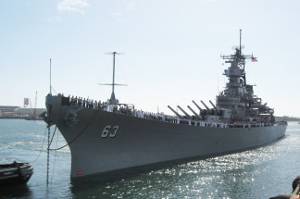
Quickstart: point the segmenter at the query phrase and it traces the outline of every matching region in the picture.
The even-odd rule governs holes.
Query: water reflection
[[[289,194],[291,190],[291,182],[299,173],[300,158],[299,154],[300,148],[300,124],[289,125],[287,132],[287,136],[283,139],[269,146],[249,151],[198,161],[192,162],[150,172],[143,174],[109,183],[105,183],[97,181],[89,181],[78,186],[72,183],[69,178],[70,170],[70,154],[68,150],[64,151],[52,152],[50,156],[50,183],[48,189],[45,183],[46,181],[46,152],[43,150],[38,160],[32,163],[34,168],[34,174],[23,191],[7,190],[0,192],[0,197],[9,198],[103,198],[151,198],[244,198],[268,198],[275,195],[282,194]],[[9,162],[16,159],[25,161],[34,160],[41,150],[43,137],[45,126],[41,126],[35,131],[36,123],[30,125],[23,121],[16,121],[12,120],[6,121],[2,120],[0,123],[0,161]],[[64,140],[58,137],[54,142],[58,147],[64,145]],[[8,133],[9,129],[2,127],[8,123],[12,123],[9,125],[12,130]],[[23,137],[27,139],[23,142],[18,142]],[[11,126],[18,126],[14,130]]]
[[[5,186],[1,185],[0,190],[0,196],[4,198],[14,198],[18,197],[31,198],[32,196],[32,192],[29,187],[25,184],[24,185],[12,186]]]

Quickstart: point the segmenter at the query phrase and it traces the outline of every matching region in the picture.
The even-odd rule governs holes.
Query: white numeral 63
[[[119,126],[117,125],[111,126],[113,125],[106,125],[103,129],[101,135],[102,138],[111,137],[111,138],[116,136],[117,133],[119,129]]]

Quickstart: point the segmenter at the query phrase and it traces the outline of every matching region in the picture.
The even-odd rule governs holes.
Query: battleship
[[[47,110],[44,115],[44,119],[48,127],[55,126],[59,129],[71,151],[71,179],[76,180],[94,176],[107,180],[117,176],[121,177],[129,175],[180,163],[208,158],[252,149],[270,144],[284,137],[287,125],[287,121],[275,121],[274,110],[261,101],[263,100],[254,94],[253,85],[247,84],[245,68],[246,61],[257,61],[255,56],[242,54],[241,35],[240,31],[239,45],[235,49],[233,54],[226,56],[221,56],[229,66],[224,70],[224,74],[228,80],[224,90],[217,95],[215,104],[209,100],[210,106],[200,100],[201,104],[195,100],[192,100],[193,106],[187,105],[188,111],[180,106],[175,107],[167,106],[175,115],[160,113],[151,113],[136,109],[134,105],[119,102],[115,95],[115,86],[120,85],[115,82],[115,58],[118,53],[113,51],[113,67],[112,92],[109,100],[103,102],[72,96],[65,96],[61,94],[52,95],[50,86],[50,92],[46,97],[46,106]]]

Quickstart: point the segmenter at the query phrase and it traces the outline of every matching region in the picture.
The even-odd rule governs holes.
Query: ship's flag
[[[27,107],[29,104],[29,98],[24,98],[24,107]]]
[[[257,57],[252,56],[251,59],[252,62],[257,62]]]

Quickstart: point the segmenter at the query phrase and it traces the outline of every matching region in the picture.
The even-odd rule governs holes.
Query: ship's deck
[[[85,109],[92,109],[100,111],[111,112],[115,114],[120,114],[132,117],[140,118],[141,119],[152,120],[169,123],[176,124],[190,125],[191,126],[221,128],[246,128],[265,127],[279,125],[286,125],[286,121],[280,121],[272,123],[258,122],[253,122],[237,121],[233,122],[211,121],[206,121],[196,117],[192,116],[188,118],[187,116],[181,117],[174,116],[168,115],[163,114],[165,113],[153,113],[135,109],[133,105],[125,104],[117,104],[113,105],[106,102],[97,101],[79,97],[74,97],[72,96],[66,97],[60,94],[57,95],[61,97],[61,105],[66,106],[81,107]]]

